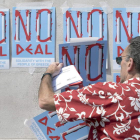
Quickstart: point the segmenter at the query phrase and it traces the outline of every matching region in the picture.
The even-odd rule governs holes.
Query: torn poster
[[[0,9],[0,69],[9,69],[9,9]]]
[[[48,67],[51,63],[55,61],[55,8],[53,7],[49,9],[46,7],[42,8],[44,9],[37,8],[33,9],[23,8],[21,9],[17,7],[13,7],[13,28],[12,39],[13,43],[12,52],[12,67]]]

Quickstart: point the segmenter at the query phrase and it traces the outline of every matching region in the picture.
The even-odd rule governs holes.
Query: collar
[[[122,83],[126,84],[135,83],[140,83],[140,77],[134,77],[136,78],[131,78],[127,80],[124,82]]]

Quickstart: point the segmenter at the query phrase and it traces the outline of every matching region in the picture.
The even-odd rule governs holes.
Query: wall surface
[[[29,74],[29,68],[11,68],[8,70],[0,70],[0,125],[0,140],[5,140],[3,139],[12,140],[18,139],[23,140],[23,139],[30,140],[36,139],[29,129],[24,126],[24,121],[25,119],[29,119],[43,112],[38,106],[38,90],[40,82],[40,79],[46,68],[36,68],[33,74]],[[60,7],[66,1],[64,0],[53,0],[54,3],[52,7],[56,7],[56,61],[60,60],[59,59],[58,53],[59,55],[58,45],[63,42],[63,18],[62,11]],[[113,41],[113,13],[109,13],[111,14],[108,14],[108,36],[109,58],[109,68],[107,71],[107,81],[112,81],[113,79],[113,72],[120,72],[118,71],[113,71],[112,68],[112,55],[113,49],[112,51]],[[4,7],[10,9],[10,36],[12,33],[12,7],[15,7],[17,3],[24,2],[42,2],[42,0],[0,0],[0,8]],[[140,1],[138,0],[106,0],[107,4],[112,8],[125,8],[127,4],[128,5],[140,5]],[[103,0],[70,0],[67,2],[69,7],[70,7],[75,3],[85,3],[90,5],[94,5],[96,7],[100,7],[99,1],[105,1]],[[11,39],[10,42],[10,52],[12,47]]]

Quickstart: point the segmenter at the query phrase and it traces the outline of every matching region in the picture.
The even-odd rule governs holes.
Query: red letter
[[[75,24],[70,12],[68,11],[66,11],[66,19],[69,18],[70,18],[73,26],[76,34],[78,38],[82,37],[82,35],[79,35],[78,31]],[[78,13],[77,16],[79,16]]]
[[[19,11],[17,9],[15,12],[15,17],[18,17],[18,15],[21,21],[22,27],[23,25],[24,32],[26,36],[26,40],[29,41],[30,39],[30,32],[28,36],[28,34],[24,24],[23,19]],[[28,13],[29,14],[28,10],[26,13],[26,17]]]
[[[0,44],[4,42],[5,42],[5,38],[1,40],[0,39]],[[5,15],[4,12],[0,11],[1,15],[4,16]],[[5,22],[4,20],[3,22]]]
[[[67,49],[64,47],[62,47],[62,56],[63,58],[66,54],[67,58],[66,59],[68,58],[70,65],[73,65],[70,57],[68,51],[67,53]],[[64,65],[66,65],[66,62],[64,62]],[[63,61],[64,61],[64,60],[63,59]]]
[[[0,39],[0,44],[4,42],[5,42],[5,38],[1,40]],[[5,15],[3,11],[2,13],[0,10],[1,15],[4,16]],[[4,21],[3,21],[4,23],[6,22]]]
[[[140,19],[140,12],[138,15],[138,32],[140,35],[140,29],[139,25]]]
[[[36,18],[36,28],[37,26],[37,20],[39,17],[39,13],[40,15],[43,11],[47,11],[50,15],[51,11],[48,9],[41,9],[43,10],[38,10],[38,12]],[[52,38],[50,37],[49,37],[43,40],[41,40],[39,34],[37,37],[40,42],[46,42],[50,40]]]
[[[119,83],[120,83],[120,78],[117,74],[116,78],[116,82]]]
[[[33,45],[30,44],[26,49],[26,51],[30,53],[30,54],[34,54],[30,51],[33,49],[29,48]]]
[[[17,55],[18,55],[25,50],[18,44],[16,46],[16,51]],[[19,49],[20,49],[20,50],[19,51]]]
[[[48,118],[46,116],[41,119],[37,121],[44,125],[46,126],[47,124]],[[45,121],[45,122],[44,123],[44,121]]]
[[[51,129],[52,130],[56,131],[55,130],[55,129],[50,127],[47,127],[47,135],[49,135],[49,132],[52,133]]]
[[[53,53],[50,52],[49,54],[48,49],[48,45],[46,43],[45,48],[45,54],[47,55],[51,55]]]
[[[58,140],[61,138],[58,136],[50,136],[48,137],[52,139],[50,140],[55,140],[53,139]]]
[[[91,15],[95,12],[99,12],[99,14],[102,14],[102,11],[98,9],[93,9],[89,14],[88,12],[87,23],[87,31],[89,34],[88,26],[89,20]],[[103,40],[103,37],[102,37],[97,40],[99,41]],[[102,23],[101,22],[101,24],[102,24]],[[103,31],[103,30],[102,29],[102,31]]]
[[[34,54],[40,53],[43,54],[43,52],[40,44],[38,44]],[[39,50],[41,51],[38,51]]]
[[[89,51],[92,47],[97,46],[98,46],[100,50],[102,48],[101,44],[97,43],[95,44],[91,45],[90,44],[86,50],[86,56],[85,67],[86,71],[87,70],[86,66],[87,62],[86,61],[87,61],[87,57],[89,53]],[[87,76],[88,80],[93,81],[95,81],[101,78],[102,77],[102,73],[97,76],[98,77],[92,78],[90,77],[90,73],[88,73]],[[102,62],[101,67],[103,64],[103,59],[102,57]],[[103,57],[103,52],[102,55]]]
[[[8,56],[6,54],[2,54],[2,47],[0,47],[0,56]]]
[[[121,55],[124,50],[121,46],[117,46],[117,51],[118,57],[121,56]],[[121,50],[121,54],[120,52]]]
[[[127,28],[123,19],[123,18],[120,12],[118,10],[116,10],[116,19],[118,18],[120,18],[121,21],[124,29],[128,40],[128,43],[130,39],[132,38],[132,33],[130,37]],[[115,40],[117,42],[117,36]],[[119,26],[118,24],[117,26]],[[117,20],[116,21],[117,21]]]

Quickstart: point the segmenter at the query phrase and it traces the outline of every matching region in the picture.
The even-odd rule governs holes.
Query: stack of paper
[[[69,65],[69,66],[62,68],[62,69],[59,75],[58,75],[53,78],[52,87],[53,85],[53,90],[56,91],[60,89],[62,89],[68,87],[72,84],[73,85],[77,85],[77,81],[79,85],[81,82],[82,84],[83,79],[82,78],[76,69],[74,65]]]

